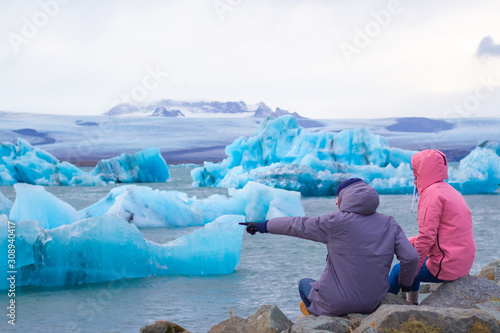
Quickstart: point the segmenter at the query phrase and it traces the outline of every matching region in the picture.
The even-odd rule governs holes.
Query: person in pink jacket
[[[414,303],[418,303],[418,292],[421,282],[437,282],[452,281],[469,274],[474,260],[476,247],[474,242],[471,213],[462,195],[443,180],[448,179],[448,164],[445,154],[437,150],[430,149],[421,151],[413,155],[411,159],[412,168],[415,178],[415,185],[420,195],[418,206],[418,236],[408,238],[410,242],[416,249],[419,255],[419,271],[413,283],[409,289],[408,300]],[[395,294],[399,292],[398,278],[399,274],[399,264],[393,267],[389,276],[390,287],[389,291]]]

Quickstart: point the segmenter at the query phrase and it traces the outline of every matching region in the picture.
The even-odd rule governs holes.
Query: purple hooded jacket
[[[361,181],[345,187],[338,196],[339,211],[317,217],[285,217],[272,219],[267,222],[267,229],[269,233],[288,235],[320,242],[327,245],[327,265],[319,281],[311,283],[312,289],[308,297],[312,304],[306,309],[313,315],[339,316],[349,313],[370,313],[374,311],[387,294],[389,287],[388,276],[395,253],[400,262],[400,284],[407,286],[411,285],[418,270],[419,256],[416,250],[408,241],[402,229],[391,216],[384,215],[376,212],[379,202],[379,196],[375,189]]]

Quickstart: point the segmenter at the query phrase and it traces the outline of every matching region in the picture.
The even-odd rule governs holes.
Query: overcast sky
[[[264,102],[273,108],[280,107],[312,118],[370,118],[422,116],[437,118],[468,116],[500,116],[500,0],[409,1],[287,0],[161,0],[156,1],[104,0],[73,1],[63,0],[15,1],[0,1],[0,110],[60,114],[101,114],[119,102],[145,103],[161,99]]]

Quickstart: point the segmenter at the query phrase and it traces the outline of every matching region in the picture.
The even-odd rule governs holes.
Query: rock
[[[323,333],[330,332],[347,333],[351,332],[351,328],[356,324],[351,320],[347,318],[343,317],[338,317],[318,316],[311,315],[300,318],[297,322],[296,321],[293,325],[286,333]]]
[[[500,332],[500,328],[495,318],[487,313],[477,309],[470,309],[448,308],[425,306],[387,305],[382,305],[378,310],[363,320],[360,326],[353,332],[360,333],[383,331],[394,329],[400,329],[407,325],[411,325],[420,327],[419,331],[424,331],[433,327],[441,333],[460,333],[471,332],[473,328],[477,330],[480,328],[485,332]]]
[[[140,333],[190,333],[180,326],[174,323],[167,321],[156,321],[155,323],[145,326],[140,329]]]
[[[500,301],[489,301],[482,303],[478,304],[478,307],[482,310],[486,312],[495,317],[497,321],[500,321]]]
[[[420,303],[420,305],[426,305],[438,307],[475,308],[478,309],[477,304],[486,302],[492,300],[500,300],[500,285],[482,277],[472,276],[465,276],[467,277],[460,278],[452,282],[443,283],[437,290]]]
[[[272,333],[276,332],[278,333],[286,330],[293,324],[283,313],[279,308],[274,305],[263,305],[258,308],[255,314],[252,315],[245,319],[243,323],[243,328],[245,328],[245,333]]]
[[[244,320],[235,316],[230,319],[220,323],[211,328],[210,333],[279,333],[288,330],[292,324],[292,323],[283,313],[279,308],[274,305],[261,305],[255,313]]]
[[[479,272],[478,276],[487,278],[489,280],[496,281],[494,282],[500,283],[500,260],[496,260],[496,261],[491,262],[481,269],[480,274]]]
[[[409,305],[416,306],[405,299],[399,296],[400,295],[395,295],[391,293],[388,293],[383,300],[382,299],[381,305]]]
[[[232,316],[231,318],[224,321],[212,327],[209,333],[236,333],[241,331],[238,331],[241,327],[244,320],[243,318],[236,316]]]

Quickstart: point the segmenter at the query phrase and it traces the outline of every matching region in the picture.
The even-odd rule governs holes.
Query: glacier
[[[137,227],[116,216],[108,216],[87,219],[52,229],[44,229],[38,221],[21,221],[16,224],[16,286],[37,286],[50,287],[76,285],[95,282],[112,281],[124,278],[136,278],[154,275],[188,274],[193,275],[228,274],[234,271],[240,260],[242,238],[244,229],[237,224],[245,218],[238,215],[226,215],[188,234],[164,244],[158,244],[145,239]],[[8,289],[7,272],[11,270],[7,265],[7,256],[0,259],[0,289]],[[0,248],[7,248],[7,217],[0,214]]]
[[[229,198],[223,195],[213,195],[205,199],[199,200],[195,197],[189,198],[186,193],[175,191],[165,191],[155,190],[146,186],[126,185],[115,188],[95,204],[78,211],[80,219],[111,215],[115,215],[140,227],[165,227],[198,226],[203,225],[224,215],[244,215],[247,221],[261,222],[274,217],[295,216],[304,216],[305,212],[300,201],[300,193],[272,188],[253,182],[249,182],[241,189],[229,189]]]
[[[12,185],[16,183],[23,183],[52,186],[54,185],[73,186],[77,185],[88,186],[104,185],[111,182],[121,182],[125,183],[140,182],[163,182],[170,178],[170,173],[167,165],[160,152],[155,146],[132,154],[123,154],[117,157],[100,161],[95,168],[88,173],[68,162],[62,162],[48,152],[33,146],[27,141],[23,139],[18,139],[17,146],[7,142],[0,144],[0,185]]]
[[[413,175],[410,164],[412,155],[417,151],[389,147],[386,139],[378,135],[374,135],[366,128],[343,130],[337,133],[329,132],[310,132],[298,126],[297,120],[290,116],[283,116],[276,119],[269,118],[260,124],[251,138],[239,137],[224,149],[227,156],[221,163],[206,162],[201,166],[192,170],[193,186],[212,186],[232,188],[242,188],[249,180],[277,188],[298,191],[305,196],[334,196],[338,186],[343,180],[353,177],[360,177],[382,194],[398,194],[411,193],[413,189]],[[495,191],[500,183],[498,175],[498,148],[493,143],[488,147],[478,147],[461,161],[457,171],[450,168],[450,183],[464,194],[477,193],[490,193]]]

